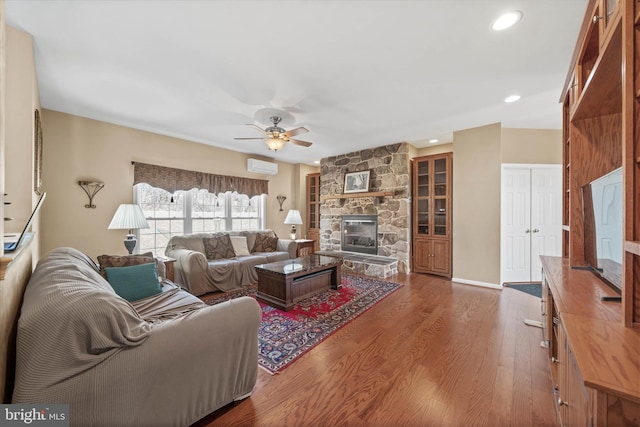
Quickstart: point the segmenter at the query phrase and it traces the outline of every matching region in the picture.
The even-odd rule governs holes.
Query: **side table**
[[[315,240],[305,239],[298,239],[294,241],[297,243],[297,257],[299,257],[309,255],[314,253],[314,248]]]
[[[156,258],[163,262],[165,266],[166,274],[166,278],[172,282],[174,282],[174,264],[176,260],[172,258],[164,256],[157,256]]]

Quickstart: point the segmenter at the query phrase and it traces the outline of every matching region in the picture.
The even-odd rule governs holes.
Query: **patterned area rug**
[[[349,275],[342,273],[342,288],[338,290],[331,289],[302,301],[287,313],[262,303],[262,321],[259,331],[259,351],[258,360],[260,365],[272,374],[278,373],[343,326],[401,287],[402,285],[366,277]],[[212,305],[245,295],[255,297],[256,288],[246,288],[238,291],[202,297],[205,303]]]

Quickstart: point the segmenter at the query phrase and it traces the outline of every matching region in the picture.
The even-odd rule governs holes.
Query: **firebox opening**
[[[341,250],[346,251],[377,255],[378,240],[377,237],[377,215],[343,215],[341,222]]]

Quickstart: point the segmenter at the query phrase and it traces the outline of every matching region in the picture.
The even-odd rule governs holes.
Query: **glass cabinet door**
[[[316,193],[317,184],[316,183],[316,177],[312,176],[310,177],[309,194],[309,217],[308,219],[310,228],[317,228],[316,219],[317,214],[316,209],[316,204],[318,195]]]
[[[418,227],[418,234],[422,234],[427,235],[429,234],[429,199],[418,199],[418,210],[417,215]]]
[[[435,160],[434,165],[434,196],[446,196],[447,192],[447,169],[446,171],[447,162],[445,158]]]
[[[429,188],[429,161],[420,162],[418,166],[418,197],[427,197],[430,195]]]
[[[604,12],[605,26],[608,26],[610,20],[615,13],[617,8],[619,7],[619,4],[620,0],[604,0]]]
[[[441,235],[443,236],[447,234],[447,215],[446,210],[447,200],[443,198],[439,198],[434,201],[434,235]]]
[[[414,176],[416,188],[414,194],[416,198],[416,217],[417,227],[415,227],[416,233],[421,236],[447,236],[449,227],[449,214],[447,211],[449,202],[448,173],[448,158],[443,157],[419,161],[416,165],[415,174]]]
[[[429,235],[431,231],[430,228],[430,200],[429,198],[431,194],[430,187],[430,161],[420,161],[417,166],[417,174],[416,178],[417,190],[417,233],[421,235]]]

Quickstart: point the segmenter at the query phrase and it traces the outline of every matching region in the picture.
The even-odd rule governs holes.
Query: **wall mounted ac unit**
[[[267,162],[255,159],[249,158],[247,161],[247,170],[250,172],[269,175],[276,175],[278,172],[278,165],[275,163]]]

